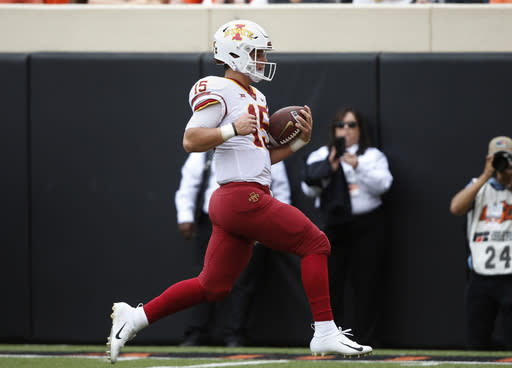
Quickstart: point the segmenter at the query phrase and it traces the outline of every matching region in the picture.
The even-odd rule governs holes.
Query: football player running
[[[123,302],[113,304],[112,327],[108,342],[108,357],[112,364],[117,361],[121,348],[141,329],[167,316],[200,303],[219,301],[228,295],[232,286],[246,266],[251,256],[253,244],[256,240],[274,249],[295,254],[301,258],[301,272],[303,285],[313,314],[315,332],[309,347],[313,354],[365,355],[371,353],[372,347],[359,344],[349,339],[350,331],[335,325],[331,310],[327,266],[327,258],[330,253],[330,245],[325,235],[298,209],[273,198],[269,189],[271,178],[271,165],[288,157],[309,142],[312,130],[312,115],[309,107],[304,105],[297,126],[301,131],[300,136],[289,144],[270,148],[268,132],[269,114],[265,96],[250,84],[261,80],[272,81],[277,65],[267,61],[267,52],[272,51],[272,45],[265,31],[256,23],[246,20],[235,20],[222,25],[214,35],[214,58],[217,63],[224,64],[225,77],[210,76],[199,80],[191,89],[189,98],[192,114],[184,132],[183,145],[187,152],[200,152],[215,148],[216,179],[220,186],[211,197],[209,211],[213,229],[206,253],[203,270],[197,277],[176,283],[145,305],[134,308]]]

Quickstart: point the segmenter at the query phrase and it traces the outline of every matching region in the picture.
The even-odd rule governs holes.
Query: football
[[[297,118],[300,113],[300,110],[304,108],[303,106],[287,106],[278,110],[271,115],[269,119],[269,134],[274,145],[283,145],[292,142],[302,131],[294,125],[299,121]]]

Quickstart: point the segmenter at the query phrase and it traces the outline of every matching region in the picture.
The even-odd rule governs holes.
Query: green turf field
[[[366,357],[347,359],[335,356],[328,356],[313,361],[308,349],[296,348],[258,348],[254,347],[244,348],[202,347],[128,346],[123,349],[123,354],[113,367],[128,368],[176,367],[205,368],[229,367],[302,368],[352,367],[357,368],[411,367],[432,366],[446,368],[493,367],[512,366],[512,352],[479,352],[428,350],[377,350],[370,356]],[[82,368],[111,367],[105,357],[105,346],[59,345],[0,345],[0,368]]]

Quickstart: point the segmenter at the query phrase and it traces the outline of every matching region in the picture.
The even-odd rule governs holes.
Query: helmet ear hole
[[[230,56],[234,58],[234,59],[239,58],[239,55],[236,54],[231,52],[230,55]]]

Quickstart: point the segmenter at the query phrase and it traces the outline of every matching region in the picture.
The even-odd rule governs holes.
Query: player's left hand
[[[299,138],[300,139],[307,143],[311,140],[312,128],[313,122],[311,109],[306,105],[303,107],[305,108],[300,110],[301,115],[300,113],[297,117],[300,123],[296,123],[296,125],[301,131]]]

